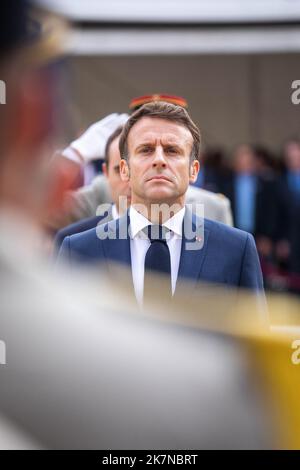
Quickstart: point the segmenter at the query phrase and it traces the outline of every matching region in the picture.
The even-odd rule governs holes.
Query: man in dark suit
[[[291,139],[286,141],[283,147],[283,173],[280,178],[281,201],[283,209],[280,221],[280,235],[276,247],[276,253],[278,262],[281,267],[295,273],[300,273],[300,253],[299,249],[300,225],[299,221],[300,209],[300,141],[296,139]]]
[[[123,126],[119,126],[109,137],[106,144],[104,154],[103,173],[95,178],[91,186],[87,188],[82,188],[77,194],[73,192],[74,203],[73,206],[77,204],[83,212],[87,208],[93,213],[99,215],[86,216],[77,221],[67,225],[60,229],[56,234],[54,241],[55,251],[58,251],[65,237],[88,230],[106,222],[117,218],[122,215],[130,204],[130,190],[127,182],[122,181],[120,177],[119,166],[120,162],[119,139]],[[206,190],[194,187],[190,185],[185,198],[190,205],[203,204],[206,218],[219,221],[232,226],[232,216],[229,201],[225,196],[215,194]]]
[[[65,239],[60,252],[60,257],[65,257],[71,263],[78,260],[90,263],[102,262],[103,268],[109,270],[112,261],[131,265],[133,285],[136,298],[140,304],[148,291],[149,273],[158,272],[165,274],[170,297],[176,293],[178,281],[188,280],[196,286],[201,281],[247,288],[256,291],[263,290],[261,271],[253,237],[248,233],[193,215],[184,202],[188,185],[196,180],[199,171],[200,133],[184,108],[162,102],[146,104],[133,114],[126,123],[122,132],[119,145],[121,154],[120,171],[122,179],[130,184],[132,208],[120,219]]]
[[[222,190],[230,200],[233,212],[234,224],[236,227],[249,232],[258,237],[267,237],[270,239],[275,236],[277,226],[278,212],[276,204],[278,197],[278,193],[277,182],[274,174],[271,170],[258,171],[256,160],[256,150],[253,146],[244,144],[237,147],[233,157],[233,172],[223,182]]]

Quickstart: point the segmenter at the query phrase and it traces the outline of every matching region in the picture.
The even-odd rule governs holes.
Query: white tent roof
[[[180,23],[235,22],[283,22],[300,20],[300,0],[186,0],[182,1],[174,0],[153,0],[149,1],[135,0],[40,0],[41,3],[47,4],[74,20],[81,21],[120,22],[134,22],[145,23],[149,22],[162,23]]]

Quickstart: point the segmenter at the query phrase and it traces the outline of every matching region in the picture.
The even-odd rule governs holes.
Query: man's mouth
[[[163,175],[156,175],[148,179],[148,181],[157,180],[161,180],[170,182],[171,180],[165,176]]]

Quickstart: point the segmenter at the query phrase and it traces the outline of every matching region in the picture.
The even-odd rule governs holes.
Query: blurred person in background
[[[271,164],[272,159],[266,151],[260,147],[243,144],[237,147],[233,155],[232,168],[232,174],[224,183],[223,189],[225,194],[229,197],[232,206],[234,218],[234,225],[239,228],[248,231],[254,235],[257,244],[258,250],[262,258],[272,259],[273,253],[273,246],[280,234],[278,234],[282,212],[282,203],[277,179]]]
[[[283,151],[283,157],[284,173],[283,178],[286,184],[287,188],[294,197],[294,199],[300,199],[300,141],[295,139],[293,140],[289,140],[284,144]]]
[[[223,181],[228,171],[227,170],[224,159],[224,153],[221,148],[215,148],[211,147],[204,150],[201,154],[200,160],[201,166],[201,172],[199,172],[198,177],[195,183],[192,185],[216,193],[221,193],[223,185]]]
[[[291,255],[290,268],[291,272],[300,275],[300,200],[296,200],[293,212],[294,219],[293,217],[293,222],[291,228]],[[300,294],[300,282],[297,283],[298,288],[297,289]]]
[[[284,271],[299,274],[300,259],[299,250],[299,243],[300,235],[299,222],[300,214],[299,210],[300,200],[300,141],[297,139],[291,139],[286,141],[283,146],[281,162],[283,169],[280,179],[281,198],[283,206],[283,215],[280,222],[281,231],[280,238],[277,242],[276,247],[276,255],[279,267]],[[291,282],[297,285],[296,291],[300,292],[300,278],[295,281]]]
[[[123,215],[124,211],[129,207],[131,198],[129,184],[121,180],[119,166],[120,162],[119,143],[119,138],[122,131],[122,127],[118,127],[108,139],[105,148],[105,156],[103,166],[103,173],[107,180],[109,187],[112,203],[104,203],[98,206],[98,202],[97,200],[98,215],[93,217],[81,219],[81,220],[65,227],[58,231],[55,237],[55,246],[57,250],[65,237],[77,233],[96,227],[100,223],[104,223]],[[101,186],[101,182],[99,182],[99,187]],[[123,204],[120,198],[123,198]]]
[[[83,175],[86,167],[95,161],[105,160],[106,145],[111,135],[126,122],[128,115],[124,114],[113,113],[94,123],[85,130],[77,139],[72,142],[62,151],[56,151],[53,158],[53,162],[66,162],[77,175],[77,185],[68,188],[69,190],[65,192],[61,207],[52,213],[48,219],[48,227],[50,232],[54,233],[59,229],[70,224],[83,219],[96,216],[96,210],[100,204],[112,203],[112,197],[107,179],[101,168],[101,173],[92,180],[91,184],[84,186],[84,179]]]
[[[260,145],[254,145],[252,146],[254,154],[256,171],[257,175],[263,178],[271,180],[278,176],[278,165],[275,157],[270,151],[267,147]]]

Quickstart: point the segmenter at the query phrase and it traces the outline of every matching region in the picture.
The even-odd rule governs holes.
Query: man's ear
[[[198,160],[194,159],[191,164],[190,169],[190,183],[194,183],[197,179],[200,168],[200,164]]]
[[[121,159],[120,162],[120,174],[122,181],[127,182],[130,180],[130,173],[128,163],[125,159]]]
[[[107,178],[108,174],[107,164],[103,162],[102,165],[102,171],[103,173]]]

